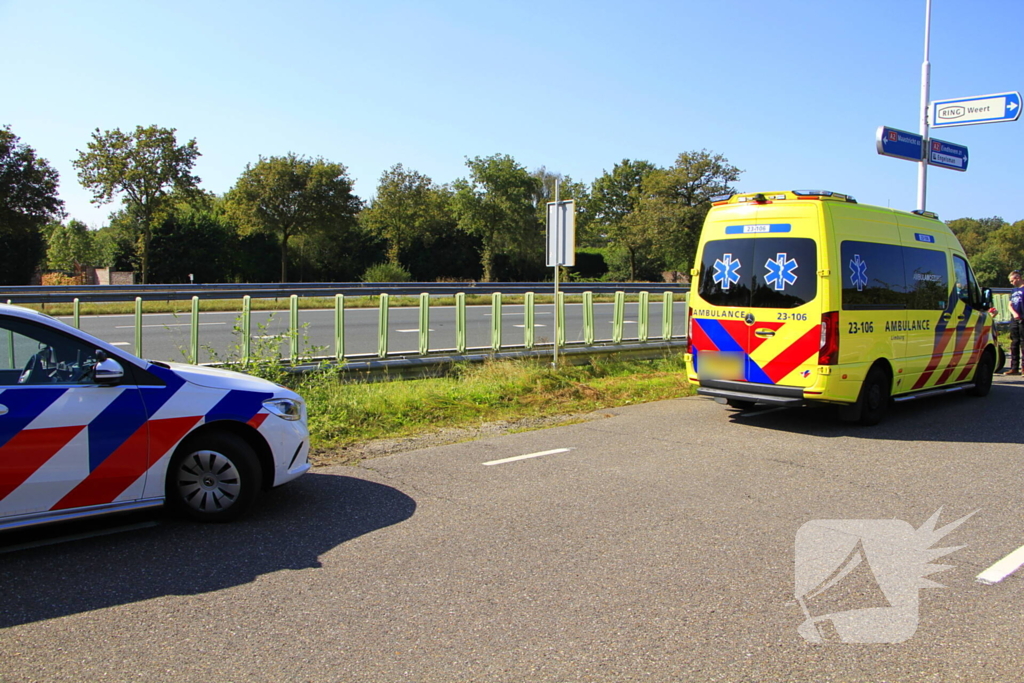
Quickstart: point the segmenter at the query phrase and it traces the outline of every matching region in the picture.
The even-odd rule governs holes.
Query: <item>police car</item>
[[[236,518],[250,507],[259,491],[286,483],[309,471],[306,405],[296,393],[265,380],[216,368],[142,360],[47,315],[20,307],[0,304],[0,530],[164,505],[199,521],[225,521]]]

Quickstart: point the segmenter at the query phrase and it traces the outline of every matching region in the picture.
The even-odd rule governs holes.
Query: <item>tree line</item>
[[[232,187],[221,196],[205,191],[193,170],[200,153],[195,138],[179,145],[175,129],[155,126],[96,131],[73,162],[79,181],[98,205],[120,202],[108,225],[96,231],[67,215],[57,191],[58,173],[7,127],[0,128],[0,284],[27,284],[37,270],[77,273],[86,265],[136,272],[143,283],[310,281],[534,281],[551,277],[544,261],[546,204],[559,195],[576,203],[577,265],[566,273],[569,278],[623,281],[660,280],[666,271],[687,273],[694,263],[697,239],[712,196],[733,192],[742,172],[721,155],[705,150],[681,152],[669,168],[645,161],[624,159],[588,184],[542,168],[530,171],[506,153],[466,159],[467,175],[444,185],[399,163],[383,172],[369,201],[356,196],[347,168],[342,163],[292,154],[259,158],[245,167]],[[1023,221],[1011,226],[997,219],[950,221],[977,267],[983,284],[1002,284],[1007,264],[1024,262]]]

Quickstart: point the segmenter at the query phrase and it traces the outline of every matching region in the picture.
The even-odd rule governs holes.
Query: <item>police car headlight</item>
[[[275,398],[264,400],[263,403],[264,407],[273,414],[286,420],[294,421],[302,419],[302,402],[294,399],[286,398]]]

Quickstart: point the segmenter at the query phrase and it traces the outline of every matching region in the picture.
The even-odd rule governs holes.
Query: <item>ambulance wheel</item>
[[[869,426],[877,425],[881,421],[889,407],[891,388],[891,382],[887,373],[878,366],[870,370],[862,386],[859,401],[861,409],[860,423]]]
[[[178,513],[198,521],[209,522],[223,522],[236,519],[251,506],[261,486],[261,472],[257,458],[251,447],[239,437],[225,432],[208,432],[191,438],[182,444],[170,461],[166,482],[166,499],[169,506]]]
[[[993,354],[987,350],[982,356],[977,365],[973,381],[975,386],[968,391],[972,396],[983,397],[989,394],[992,386],[994,370]]]

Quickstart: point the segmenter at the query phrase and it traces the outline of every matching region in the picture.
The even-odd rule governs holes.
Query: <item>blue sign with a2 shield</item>
[[[924,140],[922,135],[883,126],[879,126],[876,136],[876,146],[878,154],[919,162],[923,159]]]
[[[936,139],[930,138],[928,142],[928,164],[960,171],[966,171],[968,163],[968,147]]]

